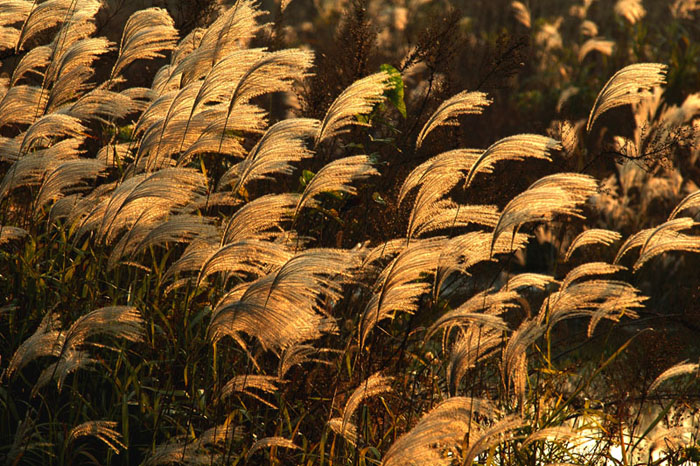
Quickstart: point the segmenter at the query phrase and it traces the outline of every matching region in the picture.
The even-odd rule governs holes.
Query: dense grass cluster
[[[700,287],[700,189],[700,4],[686,0],[644,6],[640,0],[465,2],[461,11],[439,0],[367,1],[281,0],[266,11],[255,0],[178,2],[136,10],[123,0],[0,0],[0,459],[7,464],[205,464],[404,465],[691,464],[700,461],[698,402]]]

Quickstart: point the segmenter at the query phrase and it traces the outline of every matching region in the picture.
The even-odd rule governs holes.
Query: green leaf
[[[389,64],[382,64],[379,69],[387,73],[390,75],[389,83],[393,86],[384,93],[385,97],[390,101],[405,119],[407,116],[406,106],[404,100],[404,83],[402,79],[401,74],[396,68]]]
[[[306,186],[311,180],[315,175],[315,173],[309,170],[303,170],[301,175],[299,178],[300,183],[302,187],[306,187]]]
[[[381,205],[387,206],[386,202],[377,191],[372,194],[372,197],[373,201]]]

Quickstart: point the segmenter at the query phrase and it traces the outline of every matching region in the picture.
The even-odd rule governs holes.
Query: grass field
[[[284,0],[277,2],[193,0],[155,4],[125,0],[0,0],[0,459],[7,464],[494,465],[680,465],[700,463],[698,404],[700,308],[700,187],[700,4],[696,1],[586,0],[578,1]]]

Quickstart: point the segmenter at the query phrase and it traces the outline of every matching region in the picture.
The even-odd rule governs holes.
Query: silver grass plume
[[[129,97],[127,94],[100,89],[96,89],[82,95],[74,102],[57,109],[57,113],[63,113],[83,121],[97,121],[107,125],[111,124],[115,120],[126,117],[130,113],[142,110],[142,104]]]
[[[341,436],[348,442],[352,445],[356,446],[359,440],[359,436],[357,431],[357,427],[354,423],[350,422],[343,424],[342,418],[336,417],[337,418],[332,418],[325,424],[335,433]]]
[[[58,314],[48,312],[45,315],[34,333],[23,342],[22,342],[13,355],[4,374],[4,379],[7,380],[17,371],[21,369],[27,364],[40,357],[47,356],[59,356],[63,345],[65,341],[65,335],[60,331],[61,324]]]
[[[242,279],[249,275],[259,276],[271,268],[276,268],[281,266],[293,257],[293,253],[286,248],[283,244],[266,241],[248,239],[230,243],[221,247],[208,257],[201,267],[197,280],[198,284],[212,274],[225,272],[228,277],[232,276]]]
[[[348,280],[352,271],[359,263],[359,259],[354,252],[345,250],[323,249],[309,249],[297,255],[273,272],[241,288],[238,298],[215,309],[208,329],[208,334],[211,340],[216,341],[227,335],[235,338],[242,332],[257,338],[265,349],[283,349],[295,343],[316,338],[333,329],[336,325],[323,315],[319,302],[320,298],[324,297],[336,300],[340,298],[340,288],[343,282]]]
[[[313,65],[314,56],[312,52],[299,49],[285,49],[266,54],[246,70],[238,81],[234,89],[229,106],[229,115],[237,104],[245,104],[255,97],[273,92],[290,91],[295,81],[300,81],[308,76],[308,71]]]
[[[505,440],[514,438],[511,432],[527,425],[525,420],[515,415],[509,415],[495,423],[492,427],[482,432],[473,442],[470,440],[469,450],[464,455],[464,464],[473,464],[475,458],[480,454],[501,443]]]
[[[598,322],[603,318],[618,321],[623,315],[632,318],[638,317],[635,309],[644,308],[644,302],[647,298],[640,294],[638,290],[626,282],[611,280],[594,279],[572,283],[573,279],[567,276],[562,284],[560,290],[551,294],[543,303],[538,316],[538,320],[550,328],[563,319],[589,316],[591,319],[588,330],[588,336],[592,334]],[[594,265],[586,267],[582,266],[573,270],[569,275],[573,274],[579,278],[596,274],[611,274],[620,268],[602,263],[593,263]],[[582,273],[580,267],[585,267]]]
[[[74,157],[76,155],[68,151],[64,152],[52,150],[55,146],[26,155],[13,163],[7,171],[4,177],[0,183],[0,199],[4,198],[11,190],[24,186],[39,186],[47,173],[57,168],[61,163]],[[65,148],[66,144],[60,147]]]
[[[255,453],[259,450],[272,447],[277,448],[300,449],[292,440],[282,437],[277,436],[273,437],[267,437],[257,440],[251,447],[246,454],[246,459],[248,459]]]
[[[295,82],[303,80],[313,64],[313,53],[299,49],[286,49],[267,54],[251,66],[239,79],[230,99],[221,135],[222,139],[228,128],[229,119],[237,106],[248,104],[250,100],[258,96],[274,92],[291,91]]]
[[[695,223],[693,219],[688,217],[682,217],[669,220],[656,227],[641,230],[627,238],[618,251],[613,263],[616,264],[631,250],[638,247],[643,247],[648,244],[649,240],[653,235],[660,234],[665,236],[692,228]]]
[[[197,49],[200,45],[205,34],[213,28],[213,24],[206,28],[194,27],[186,36],[181,38],[175,48],[172,52],[170,60],[170,64],[163,67],[171,70]],[[156,72],[160,74],[163,70],[162,68]],[[154,89],[157,88],[154,80]],[[176,86],[180,88],[180,83]],[[217,20],[221,15],[217,16]]]
[[[362,402],[366,399],[392,390],[391,385],[393,378],[383,376],[379,373],[375,373],[366,380],[357,388],[353,392],[348,399],[344,408],[342,417],[343,429],[346,424],[351,421],[353,415]]]
[[[179,464],[203,466],[214,464],[224,464],[227,460],[226,454],[221,452],[223,446],[230,442],[243,440],[244,434],[244,426],[234,426],[228,421],[223,424],[209,429],[202,433],[194,440],[184,435],[176,437],[166,443],[157,446],[152,456],[147,459],[144,464],[149,466]]]
[[[207,74],[201,82],[195,81],[190,84],[198,84],[196,93],[190,107],[189,121],[201,106],[228,101],[238,83],[249,68],[264,57],[266,53],[264,48],[256,48],[254,49],[236,50],[217,62]],[[189,128],[185,127],[185,134]],[[185,88],[192,86],[188,84]]]
[[[240,0],[222,14],[209,26],[201,37],[196,48],[184,57],[174,56],[177,60],[173,75],[180,75],[184,84],[203,78],[221,58],[236,50],[248,48],[249,42],[261,28],[258,18],[265,13],[258,9],[255,0]]]
[[[462,91],[443,102],[423,126],[417,137],[416,144],[416,148],[420,148],[426,136],[437,127],[446,125],[453,126],[458,124],[457,117],[466,114],[481,114],[486,106],[491,104],[492,100],[487,98],[487,94],[482,92],[475,91],[475,92]]]
[[[462,149],[447,152],[439,155],[420,165],[409,174],[400,190],[398,202],[401,203],[410,190],[415,187],[419,187],[408,221],[407,234],[408,239],[440,229],[465,226],[470,223],[475,223],[488,226],[494,226],[497,219],[497,209],[493,206],[469,206],[459,205],[447,199],[442,199],[462,178],[461,170],[468,169],[482,151],[470,149]]]
[[[516,196],[504,207],[493,233],[492,245],[504,231],[516,228],[525,223],[550,220],[556,215],[567,215],[581,217],[580,205],[597,192],[597,182],[591,176],[574,173],[558,173],[540,179],[534,183],[524,192]]]
[[[188,243],[198,238],[205,237],[218,237],[218,228],[212,224],[212,219],[195,215],[179,214],[160,222],[137,221],[112,249],[107,262],[107,270],[113,269],[121,258],[128,255],[132,262],[138,253],[152,246],[161,246],[167,243]],[[142,216],[140,220],[146,218]]]
[[[158,169],[156,161],[160,158],[167,157],[173,152],[178,150],[178,139],[180,148],[184,146],[187,128],[191,119],[192,102],[202,82],[197,82],[177,91],[172,92],[160,97],[144,112],[134,128],[134,135],[139,135],[143,129],[143,135],[140,140],[136,158],[137,163],[147,155],[149,159],[145,165],[148,170]],[[168,141],[165,145],[165,154],[161,157],[164,141]]]
[[[562,281],[561,280],[560,290],[565,290],[573,283],[578,280],[596,275],[611,275],[626,269],[624,266],[610,264],[603,262],[589,262],[580,265],[570,270]]]
[[[532,288],[542,291],[552,284],[558,283],[552,276],[548,275],[533,273],[523,273],[513,276],[508,280],[504,287],[506,289]]]
[[[202,266],[219,248],[220,239],[216,237],[214,238],[198,238],[191,242],[180,257],[166,270],[161,281],[166,282],[185,272],[199,272]],[[171,284],[167,289],[166,294],[175,289],[187,283],[195,283],[196,277],[188,279],[178,280]]]
[[[116,183],[103,183],[92,190],[84,194],[74,194],[68,195],[56,201],[49,212],[49,220],[50,222],[63,218],[67,218],[67,224],[71,225],[71,228],[77,228],[85,218],[96,206],[103,206],[108,193],[113,190]],[[92,219],[95,224],[97,219]],[[84,231],[90,230],[90,228],[86,228]]]
[[[565,255],[564,260],[565,262],[569,260],[574,252],[580,247],[595,244],[600,244],[608,246],[621,239],[621,234],[614,231],[603,229],[597,229],[593,229],[585,230],[573,239]]]
[[[700,253],[700,237],[687,235],[679,231],[681,229],[675,222],[681,218],[669,221],[655,228],[647,237],[640,250],[639,257],[633,266],[633,270],[637,271],[650,259],[666,252],[675,251],[682,251]],[[697,226],[697,223],[686,222],[689,227]],[[686,217],[682,219],[693,220]]]
[[[527,349],[539,338],[543,335],[547,327],[536,318],[523,320],[507,341],[502,357],[501,366],[502,377],[506,387],[513,386],[516,395],[520,400],[524,395],[527,382]]]
[[[519,1],[512,1],[510,5],[511,9],[513,12],[516,20],[520,23],[527,28],[531,28],[531,15],[529,10],[526,5]]]
[[[475,435],[483,430],[475,421],[475,413],[488,419],[494,419],[498,414],[498,410],[487,400],[465,397],[452,397],[442,402],[422,417],[420,421],[408,432],[395,441],[384,456],[382,466],[420,466],[437,465],[447,466],[453,463],[453,458],[443,454],[446,450],[453,451],[463,443],[465,435],[469,432]]]
[[[31,12],[35,2],[26,0],[2,0],[0,3],[0,26],[7,26],[25,21]]]
[[[504,331],[508,328],[503,319],[497,316],[508,310],[518,307],[515,301],[519,298],[519,294],[515,291],[499,291],[489,293],[488,290],[478,293],[456,308],[444,314],[429,327],[426,333],[426,338],[430,338],[435,332],[444,327],[462,326],[481,325]]]
[[[0,225],[0,246],[8,242],[23,238],[24,236],[29,235],[27,231],[21,228],[13,226],[5,225]]]
[[[375,262],[394,256],[406,249],[411,243],[407,243],[405,238],[394,238],[379,244],[371,249],[364,259],[362,268],[371,268]],[[417,240],[418,242],[423,240]]]
[[[471,325],[461,330],[451,350],[446,371],[446,379],[449,392],[453,396],[456,392],[460,382],[468,370],[474,367],[480,362],[496,354],[498,347],[503,343],[503,332],[494,328],[480,325]]]
[[[700,207],[700,190],[698,190],[688,195],[678,203],[669,216],[667,220],[672,220],[682,211],[688,209],[692,209]]]
[[[77,14],[84,16],[94,17],[101,5],[99,1],[95,0],[48,0],[39,4],[35,4],[31,12],[24,22],[16,46],[16,50],[21,50],[26,41],[40,33],[61,23],[71,16]]]
[[[36,428],[36,421],[31,417],[38,415],[35,409],[27,409],[24,419],[19,422],[11,445],[7,446],[8,450],[4,458],[7,464],[15,464],[19,463],[22,457],[28,456],[28,452],[32,452],[32,450],[46,449],[50,449],[54,447],[54,443],[46,442],[45,439]]]
[[[421,295],[430,291],[432,285],[424,279],[427,273],[428,277],[434,273],[438,262],[438,258],[445,243],[444,238],[432,238],[412,243],[408,246],[383,269],[376,282],[374,293],[365,306],[360,321],[360,346],[363,347],[369,332],[382,320],[391,316],[398,311],[412,313],[418,311],[418,301]]]
[[[151,59],[164,57],[162,51],[174,49],[179,34],[174,26],[174,22],[166,10],[161,8],[149,8],[137,11],[130,16],[124,27],[119,48],[119,54],[110,74],[110,81],[122,72],[124,68],[137,59]]]
[[[44,116],[35,121],[27,130],[24,134],[19,150],[19,154],[25,154],[38,145],[50,144],[50,139],[61,137],[71,137],[75,138],[84,136],[86,129],[79,120],[71,116],[53,113]]]
[[[332,103],[326,113],[316,137],[316,145],[324,141],[349,131],[352,125],[366,126],[368,125],[357,120],[355,116],[369,113],[373,107],[384,99],[384,92],[390,88],[388,73],[380,72],[360,79],[348,86]]]
[[[16,45],[19,38],[20,32],[18,29],[11,27],[0,26],[0,50],[6,50],[13,49]],[[0,3],[0,8],[2,5]]]
[[[118,455],[121,449],[126,449],[125,445],[121,440],[121,434],[115,430],[117,423],[112,421],[88,421],[72,428],[67,437],[68,443],[73,443],[79,438],[87,436],[95,437],[104,443]]]
[[[653,453],[663,452],[672,453],[677,452],[684,447],[689,447],[693,444],[692,437],[697,428],[691,426],[679,426],[667,428],[661,427],[654,434],[649,436],[647,445],[643,449],[639,458],[652,458]]]
[[[43,115],[43,110],[48,99],[48,95],[41,87],[26,85],[18,85],[10,88],[0,101],[0,128],[12,124],[30,124],[34,122],[37,114],[33,111],[27,111],[28,108],[35,109],[40,109],[38,113]]]
[[[700,368],[700,364],[696,363],[690,363],[686,361],[677,364],[666,370],[659,375],[649,387],[649,393],[656,391],[662,383],[669,379],[682,375],[697,373]]]
[[[312,157],[313,153],[306,147],[305,140],[315,134],[318,129],[318,119],[295,118],[281,121],[270,127],[251,150],[245,159],[228,170],[219,180],[219,185],[233,184],[233,192],[236,193],[250,181],[260,179],[271,179],[270,175],[274,173],[291,174],[293,170],[292,162],[296,162]]]
[[[406,177],[402,185],[396,202],[400,205],[413,188],[427,186],[434,199],[439,199],[448,193],[457,183],[462,176],[460,171],[469,169],[483,151],[479,149],[458,149],[446,152],[433,157],[419,165]]]
[[[352,444],[356,444],[357,440],[357,434],[355,426],[351,421],[352,417],[359,406],[365,399],[392,391],[391,384],[394,378],[382,376],[380,373],[375,373],[363,382],[355,389],[346,402],[341,418],[339,418],[340,424],[338,427],[338,418],[334,418],[329,421],[329,427],[342,436]]]
[[[49,46],[39,46],[33,48],[24,55],[16,66],[12,73],[12,76],[9,82],[11,86],[15,86],[22,78],[31,73],[43,78],[44,73],[41,69],[46,69],[47,65],[51,62],[52,56],[52,48]]]
[[[239,105],[236,112],[229,119],[226,133],[222,133],[226,111],[223,105],[216,105],[198,113],[188,120],[184,114],[157,122],[147,129],[139,144],[135,165],[137,171],[147,170],[152,171],[173,165],[182,166],[188,164],[196,155],[208,152],[225,154],[234,158],[245,158],[246,151],[242,144],[241,132],[251,134],[262,133],[267,126],[266,113],[261,109],[252,105]]]
[[[62,53],[59,58],[52,62],[45,76],[45,86],[52,84],[46,106],[46,112],[50,113],[64,104],[76,99],[92,86],[89,81],[94,75],[93,63],[102,55],[112,50],[112,44],[104,38],[87,38],[75,42]]]
[[[11,27],[0,26],[0,50],[9,50],[14,48],[19,38],[19,30]]]
[[[65,334],[64,348],[73,349],[84,344],[85,340],[95,335],[106,335],[132,342],[142,341],[144,334],[144,322],[139,312],[136,308],[128,306],[108,306],[93,311],[79,318],[73,323]]]
[[[479,262],[494,260],[493,256],[499,254],[508,254],[524,247],[529,239],[528,235],[519,233],[512,237],[501,236],[494,244],[491,251],[492,233],[476,231],[459,235],[448,239],[439,256],[433,293],[434,298],[437,299],[441,292],[445,281],[452,273],[468,274],[468,269]]]
[[[241,138],[235,133],[262,134],[268,126],[267,113],[258,106],[249,104],[239,104],[233,114],[229,115],[229,120],[225,121],[227,110],[222,104],[197,113],[193,118],[185,123],[185,128],[181,130],[182,137],[179,144],[179,149],[184,149],[176,162],[180,166],[190,162],[196,155],[207,152],[224,154],[237,158],[244,158],[247,150],[240,144]],[[191,134],[193,126],[197,135],[196,140],[189,145],[192,138]],[[223,131],[225,125],[227,130]]]
[[[551,151],[562,149],[561,143],[548,137],[534,134],[520,134],[501,139],[492,145],[482,153],[470,167],[465,182],[465,187],[469,187],[476,174],[481,173],[491,173],[496,163],[507,160],[522,161],[529,158],[545,160],[551,162]]]
[[[556,426],[543,428],[532,433],[523,441],[522,445],[524,447],[534,442],[545,440],[551,442],[565,443],[572,439],[575,439],[577,433],[577,429],[567,426],[561,425],[563,426]]]
[[[626,19],[630,24],[634,24],[640,20],[646,15],[646,11],[643,6],[641,0],[617,0],[614,10],[617,15]]]
[[[464,227],[471,224],[493,227],[497,224],[499,217],[498,208],[493,205],[462,205],[446,199],[442,199],[431,203],[425,201],[431,195],[426,195],[416,199],[409,221],[407,233],[407,240],[440,230]]]
[[[606,40],[602,38],[598,37],[592,37],[582,44],[579,50],[578,57],[579,63],[582,63],[584,59],[589,53],[593,51],[597,51],[602,54],[608,56],[612,55],[615,45],[615,41],[610,40]]]
[[[122,229],[132,225],[140,216],[149,211],[156,215],[163,217],[177,208],[186,205],[205,190],[206,182],[204,175],[194,169],[178,168],[171,168],[158,171],[152,174],[136,176],[128,179],[113,192],[104,210],[98,232],[99,238],[109,244]]]
[[[614,74],[599,93],[590,112],[585,130],[589,133],[597,118],[603,113],[615,107],[636,103],[648,96],[651,89],[664,84],[667,69],[666,65],[655,63],[641,63],[627,66]]]
[[[350,184],[354,181],[362,180],[374,175],[379,175],[379,172],[374,168],[370,157],[365,155],[359,155],[344,158],[333,161],[321,168],[308,183],[303,192],[296,207],[294,216],[295,218],[300,210],[316,196],[324,192],[340,192],[352,195],[356,195],[357,191],[355,187]]]
[[[221,238],[221,245],[245,239],[270,239],[278,236],[282,230],[282,223],[292,219],[294,209],[299,204],[300,195],[295,193],[285,193],[281,194],[271,194],[259,197],[247,203],[235,212],[228,221]]]
[[[230,380],[221,388],[220,399],[222,400],[230,396],[234,393],[241,393],[249,395],[265,404],[274,408],[274,406],[252,392],[248,391],[250,389],[256,389],[268,394],[277,393],[279,380],[276,376],[245,374],[236,376]]]
[[[281,355],[278,366],[278,379],[283,380],[289,370],[294,366],[303,364],[309,362],[313,362],[317,364],[333,365],[333,362],[315,357],[322,354],[335,353],[339,351],[325,348],[317,348],[312,345],[298,343],[286,348]]]
[[[59,359],[43,369],[32,389],[30,396],[35,397],[40,390],[56,378],[57,390],[61,391],[66,379],[70,374],[82,369],[90,369],[98,362],[94,359],[92,359],[87,351],[83,351],[71,349],[62,349]]]
[[[44,177],[43,182],[35,198],[34,205],[34,217],[38,218],[42,211],[44,206],[51,202],[54,202],[66,195],[80,190],[85,187],[86,181],[97,177],[106,170],[106,166],[102,161],[93,159],[79,159],[75,160],[70,160],[62,163]]]
[[[163,121],[173,106],[175,99],[184,91],[181,89],[175,89],[159,95],[152,99],[147,108],[142,112],[134,126],[132,136],[139,137],[155,124]]]
[[[198,215],[182,214],[171,217],[162,223],[155,226],[155,228],[148,228],[142,238],[131,247],[126,249],[125,254],[135,254],[153,246],[160,246],[170,243],[188,243],[198,238],[207,237],[218,237],[218,228],[212,224],[212,219]]]
[[[85,344],[85,340],[95,335],[107,335],[132,342],[140,341],[143,337],[143,319],[135,308],[127,306],[111,306],[95,310],[77,319],[66,332],[61,335],[62,345],[58,354],[59,360],[53,363],[41,373],[32,391],[32,397],[44,386],[53,379],[57,379],[57,386],[60,391],[67,376],[71,373],[96,363],[87,352],[77,349]],[[107,344],[106,348],[113,348]]]

